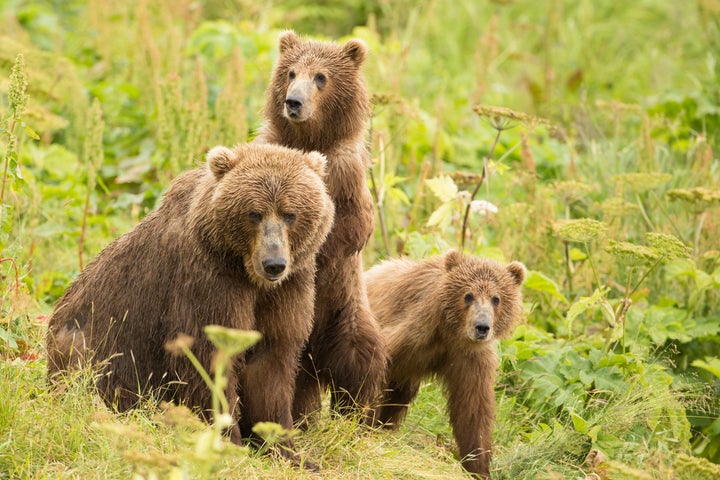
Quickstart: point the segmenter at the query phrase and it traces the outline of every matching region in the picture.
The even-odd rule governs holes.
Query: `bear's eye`
[[[259,214],[261,213],[255,211],[251,211],[248,215],[249,219],[252,224],[259,224],[262,220],[262,214]]]
[[[296,74],[295,72],[291,70],[288,74],[288,77],[290,80],[294,80],[296,76]]]
[[[464,301],[466,305],[470,305],[473,302],[474,298],[473,294],[471,293],[467,293],[464,297]]]
[[[314,78],[314,80],[318,88],[322,89],[326,84],[327,82],[327,76],[322,73],[317,73]]]
[[[283,218],[286,224],[289,226],[295,223],[296,219],[296,215],[293,213],[287,213],[283,215]]]
[[[493,296],[491,300],[493,306],[497,307],[500,303],[500,298],[496,296]]]

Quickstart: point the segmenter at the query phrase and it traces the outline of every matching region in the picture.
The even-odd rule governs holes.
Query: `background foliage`
[[[720,2],[713,0],[682,2],[578,0],[524,1],[350,0],[250,2],[246,0],[101,2],[4,0],[0,2],[0,159],[3,169],[0,228],[2,286],[0,336],[0,477],[249,477],[302,475],[281,462],[239,451],[196,446],[209,434],[192,421],[142,410],[126,416],[111,415],[82,389],[88,378],[77,378],[61,399],[46,392],[42,346],[47,313],[84,264],[156,206],[172,177],[201,162],[208,147],[250,140],[257,130],[279,31],[288,27],[320,39],[363,38],[372,52],[364,70],[373,95],[373,117],[368,136],[374,161],[368,179],[377,199],[378,230],[365,252],[366,265],[400,254],[421,258],[461,246],[464,214],[469,205],[466,252],[525,263],[531,272],[525,286],[527,320],[502,347],[502,370],[497,389],[499,406],[494,474],[498,478],[717,478],[720,459],[720,214],[720,128]],[[459,475],[440,389],[429,381],[399,435],[360,431],[353,423],[330,417],[297,440],[330,477],[438,477]]]

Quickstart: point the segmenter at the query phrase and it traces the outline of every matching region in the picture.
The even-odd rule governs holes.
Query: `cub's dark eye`
[[[474,300],[474,297],[472,293],[467,293],[464,297],[464,301],[466,305],[470,305]]]
[[[294,80],[296,76],[296,73],[294,71],[290,71],[288,74],[288,78],[291,80]]]
[[[500,303],[500,298],[496,296],[493,296],[491,300],[493,306],[497,307]]]
[[[248,217],[251,223],[254,224],[259,224],[262,220],[262,214],[259,214],[261,213],[255,211],[251,211],[250,213],[249,211]]]
[[[327,81],[327,76],[321,73],[317,73],[314,77],[314,82],[316,83],[317,87],[321,89],[322,88],[326,85]]]
[[[284,222],[288,225],[292,225],[296,220],[296,215],[293,213],[287,213],[283,215]]]

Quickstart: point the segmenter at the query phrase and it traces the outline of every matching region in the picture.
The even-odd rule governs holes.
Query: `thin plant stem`
[[[645,273],[636,284],[632,290],[627,296],[627,298],[629,298],[636,292],[639,287],[649,275],[665,258],[665,256],[661,256]]]
[[[586,243],[582,244],[584,245],[585,251],[592,270],[595,282],[598,287],[599,288],[601,284],[599,278],[598,274],[588,247]]]
[[[699,220],[695,229],[693,240],[693,255],[696,257],[699,253],[699,244],[702,230],[706,216],[706,212],[702,212],[699,216]]]
[[[385,159],[384,152],[384,146],[383,137],[379,135],[380,149],[381,181],[380,190],[378,190],[372,166],[369,171],[371,186],[371,191],[375,201],[385,252],[386,256],[390,254],[389,240],[386,223],[383,206],[384,200],[384,163]]]
[[[181,346],[183,353],[185,354],[208,387],[211,391],[215,392],[215,385],[213,381],[208,374],[200,362],[197,358],[187,346]],[[214,395],[218,397],[218,401],[222,404],[221,405],[225,410],[223,411],[228,411],[229,407],[227,403],[227,399],[222,395]],[[215,402],[213,399],[213,407],[215,407]]]
[[[2,185],[0,191],[0,205],[4,205],[4,197],[5,193],[8,174],[10,157],[10,145],[13,144],[12,139],[14,133],[16,122],[14,118],[9,125],[8,132],[8,137],[7,150],[4,156],[4,168],[2,181]]]
[[[569,242],[564,241],[564,248],[565,260],[566,274],[568,281],[568,285],[569,295],[572,299],[574,287],[573,283],[573,266],[570,258],[569,251]]]
[[[483,170],[480,178],[476,186],[471,195],[467,205],[466,205],[461,232],[461,242],[460,249],[461,253],[464,251],[467,226],[471,205],[483,183],[487,175],[487,160],[493,156],[496,147],[503,130],[502,128],[498,128],[496,137],[487,156],[483,160]]]
[[[6,262],[10,262],[14,270],[15,290],[15,292],[16,296],[19,292],[19,273],[17,265],[14,259],[9,257],[4,257],[6,258],[0,258],[0,263]]]
[[[88,185],[85,201],[80,236],[78,244],[78,255],[80,271],[84,268],[83,255],[84,238],[86,234],[87,221],[91,192],[90,186]]]
[[[685,243],[685,237],[671,217],[660,200],[655,192],[651,191],[650,193],[653,197],[661,213],[662,213],[673,230],[675,235],[679,238]]]
[[[636,194],[636,199],[643,218],[646,223],[647,224],[651,231],[655,231],[655,228],[647,213],[639,194]]]

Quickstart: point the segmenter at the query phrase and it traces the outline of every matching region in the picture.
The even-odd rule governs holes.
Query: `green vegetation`
[[[320,39],[364,38],[371,51],[365,72],[374,97],[370,138],[374,165],[367,179],[376,194],[379,227],[365,254],[366,265],[400,253],[419,258],[452,248],[527,264],[526,321],[501,347],[502,369],[497,386],[498,408],[493,476],[500,479],[625,478],[719,479],[720,439],[720,67],[720,0],[652,1],[553,0],[546,2],[395,0],[297,2],[135,0],[129,2],[0,0],[0,160],[3,174],[0,195],[0,478],[317,478],[276,459],[218,441],[217,432],[180,409],[141,409],[126,415],[113,414],[87,392],[88,372],[69,380],[62,396],[46,390],[43,343],[46,315],[84,264],[156,206],[172,177],[199,163],[208,147],[245,141],[257,130],[280,29],[292,28]],[[327,413],[310,431],[295,437],[300,448],[324,467],[320,478],[460,478],[440,389],[429,382],[398,433],[373,432]],[[269,436],[286,434],[262,425]]]

